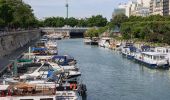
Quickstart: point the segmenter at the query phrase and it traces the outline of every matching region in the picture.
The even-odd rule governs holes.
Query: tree
[[[110,23],[109,21],[107,25],[106,25],[110,30],[114,30],[116,25],[111,21]]]
[[[78,19],[78,23],[77,26],[80,27],[87,27],[87,19],[80,19],[79,21]]]
[[[65,23],[66,21],[66,25],[68,25],[72,27],[79,25],[78,24],[78,20],[76,18],[71,17],[69,18],[67,19],[66,17],[65,21],[66,19]]]
[[[8,1],[2,0],[0,2],[0,17],[3,21],[5,25],[9,26],[9,25],[13,19],[14,18],[13,13],[14,11],[7,2]]]
[[[86,37],[92,37],[90,38],[94,37],[98,37],[99,36],[98,31],[97,29],[93,27],[94,28],[90,28],[90,29],[86,31],[85,36]]]
[[[122,14],[117,14],[119,15],[115,15],[112,20],[112,21],[116,26],[121,27],[121,25],[122,23],[127,21],[128,17],[126,15]]]
[[[35,17],[33,13],[33,9],[32,11],[31,6],[25,3],[20,0],[0,0],[0,18],[2,21],[0,22],[4,22],[4,26],[2,27],[14,28],[19,28],[17,27],[26,28],[37,26],[38,22],[38,21]]]
[[[108,26],[104,26],[106,27],[101,27],[98,29],[98,33],[99,35],[103,33],[108,30]]]
[[[43,22],[44,22],[44,26],[55,27],[63,27],[65,24],[65,19],[62,17],[48,17],[50,18],[46,18]]]
[[[106,26],[107,22],[107,21],[108,20],[101,15],[96,15],[98,16],[93,16],[87,19],[87,23],[89,27],[94,27],[94,26],[98,27],[102,27]]]
[[[4,27],[5,23],[4,20],[0,18],[0,27]]]

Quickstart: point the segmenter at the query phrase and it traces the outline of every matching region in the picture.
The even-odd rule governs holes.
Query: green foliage
[[[129,39],[131,38],[127,38],[127,35],[131,36],[132,38],[136,38],[144,40],[150,42],[154,42],[165,43],[169,42],[166,40],[168,40],[167,35],[170,31],[170,21],[152,21],[140,22],[136,21],[138,22],[126,22],[121,25],[121,31],[123,35],[124,40],[125,39]]]
[[[97,29],[95,28],[90,28],[90,29],[86,31],[85,36],[86,37],[98,37],[99,35],[99,33]]]
[[[66,25],[70,25],[69,26],[73,27],[78,25],[78,19],[71,17],[70,18],[66,19],[68,18],[64,19],[66,20]]]
[[[96,15],[98,16],[93,16],[90,18],[88,18],[87,22],[89,27],[93,27],[94,26],[98,27],[102,27],[106,26],[107,22],[107,19],[105,18],[101,15]]]
[[[113,22],[116,26],[120,27],[123,22],[127,21],[128,17],[123,14],[119,14],[115,16],[114,16],[112,20],[112,24]]]
[[[108,30],[108,26],[104,26],[106,27],[101,27],[98,29],[98,33],[101,34]]]
[[[136,39],[143,40],[149,42],[163,43],[167,43],[170,44],[170,37],[169,39],[170,33],[170,16],[152,15],[147,17],[135,16],[130,16],[129,18],[123,17],[125,15],[116,15],[113,19],[111,23],[117,26],[119,26],[123,37],[123,39]]]
[[[0,0],[0,26],[11,28],[19,28],[17,27],[26,28],[33,27],[37,26],[38,21],[35,17],[33,13],[33,11],[29,5],[27,4],[26,4],[20,0]]]
[[[78,22],[77,26],[80,27],[87,27],[87,19],[80,19]]]
[[[90,29],[86,31],[85,36],[86,37],[97,37],[108,30],[108,26],[104,26],[106,27],[94,28],[96,27],[90,28]]]
[[[114,30],[116,25],[111,21],[112,22],[108,22],[106,26],[111,30]]]
[[[49,17],[51,18],[46,18],[44,21],[44,26],[55,27],[63,27],[65,24],[65,19],[61,17]],[[42,24],[42,26],[43,26],[43,25]]]
[[[10,23],[13,19],[13,13],[14,9],[12,9],[12,8],[5,0],[1,0],[0,7],[0,17],[4,22],[6,25]]]
[[[0,18],[0,27],[3,27],[5,24],[4,20]]]
[[[78,19],[71,17],[67,19],[68,18],[58,17],[52,17],[46,18],[44,22],[44,26],[53,27],[63,27],[64,25],[68,25],[72,27],[78,26],[79,27],[92,27],[96,26],[98,27],[102,27],[106,26],[107,22],[107,19],[100,15],[96,15],[98,16],[93,16],[89,18],[82,19]],[[56,24],[57,23],[59,24]]]

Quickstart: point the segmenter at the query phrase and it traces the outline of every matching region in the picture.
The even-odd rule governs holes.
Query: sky
[[[68,0],[69,4],[69,17],[82,18],[89,17],[93,15],[98,15],[98,14],[102,15],[108,19],[108,20],[111,19],[112,15],[112,13],[114,10],[119,4],[120,3],[127,3],[128,0]],[[42,19],[46,18],[47,17],[54,17],[58,16],[62,17],[66,17],[66,10],[65,6],[66,0],[22,0],[26,3],[30,4],[32,7],[37,18]]]

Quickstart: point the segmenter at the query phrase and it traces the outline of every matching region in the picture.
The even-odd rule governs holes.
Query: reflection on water
[[[170,98],[170,72],[167,70],[157,70],[149,69],[132,61],[122,57],[118,52],[112,51],[107,49],[85,45],[83,44],[83,40],[81,39],[69,39],[71,40],[66,40],[58,41],[59,51],[59,53],[64,54],[69,54],[75,57],[78,61],[78,66],[79,66],[82,73],[82,80],[87,86],[88,92],[87,96],[87,100],[169,100]]]

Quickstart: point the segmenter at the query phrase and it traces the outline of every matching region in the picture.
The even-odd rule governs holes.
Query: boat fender
[[[5,97],[5,94],[3,90],[1,93],[1,97]]]
[[[8,90],[8,96],[9,96],[13,95],[11,94],[11,90]]]
[[[71,89],[75,90],[76,88],[76,84],[70,84],[70,89]]]

